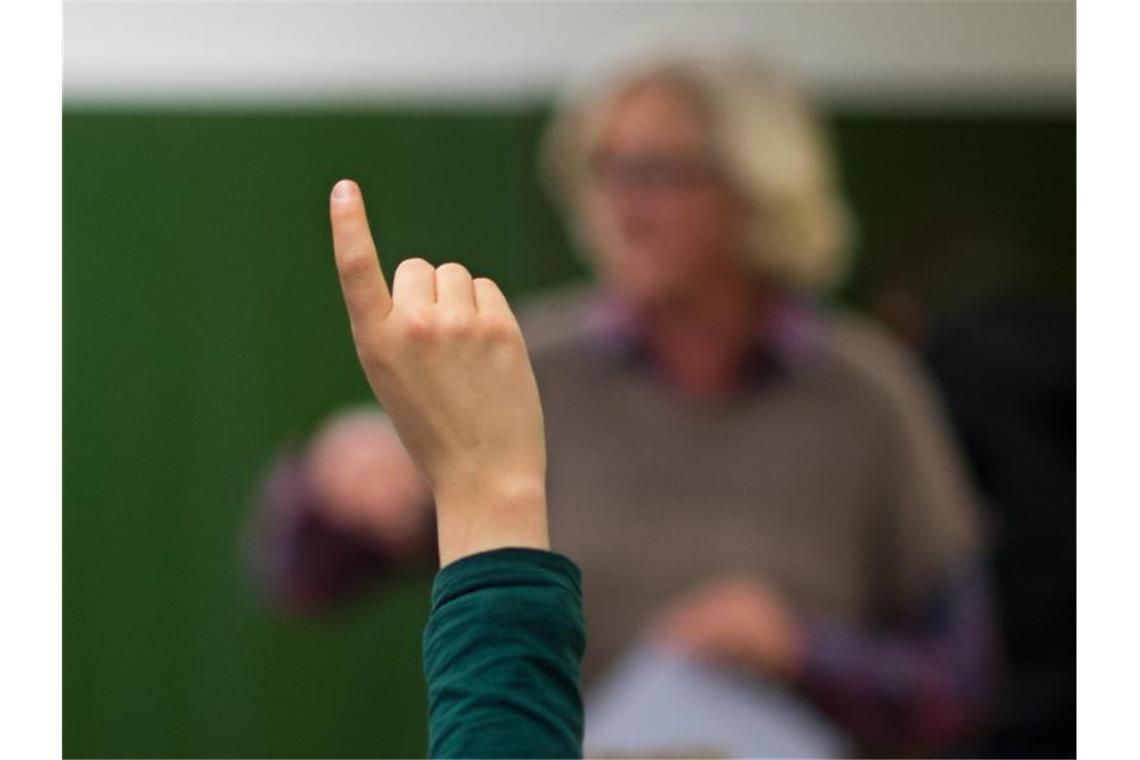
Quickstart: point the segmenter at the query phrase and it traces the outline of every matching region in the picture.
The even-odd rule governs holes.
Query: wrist
[[[473,554],[509,547],[549,550],[545,484],[541,477],[519,476],[447,484],[437,488],[435,496],[441,567]]]

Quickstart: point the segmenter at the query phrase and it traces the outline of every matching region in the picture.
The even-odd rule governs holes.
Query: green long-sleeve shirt
[[[509,548],[468,556],[441,569],[434,582],[431,613],[424,635],[424,668],[428,692],[430,757],[437,758],[581,757],[583,714],[579,686],[579,665],[585,649],[585,626],[581,608],[580,571],[569,559],[555,553],[529,549]]]

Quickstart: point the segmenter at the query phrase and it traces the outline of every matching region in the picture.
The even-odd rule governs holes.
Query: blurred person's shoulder
[[[872,319],[850,310],[834,310],[824,317],[825,332],[828,353],[836,368],[860,380],[875,390],[886,403],[911,407],[917,404],[924,407],[937,401],[932,385],[919,357],[904,343]]]
[[[876,428],[896,440],[938,471],[953,471],[954,492],[963,491],[956,471],[961,469],[960,456],[951,429],[943,398],[920,356],[886,328],[870,318],[848,310],[836,310],[824,315],[824,328],[828,375],[851,403],[859,403],[876,423]],[[959,494],[963,500],[973,500],[964,492]]]
[[[920,357],[885,328],[866,317],[848,311],[837,311],[826,317],[829,348],[833,368],[845,376],[851,385],[857,385],[868,391],[863,398],[873,398],[876,415],[899,445],[894,449],[896,465],[905,461],[901,474],[916,494],[937,514],[939,552],[950,552],[953,547],[972,549],[977,547],[985,531],[976,512],[980,499],[952,431],[942,398]]]

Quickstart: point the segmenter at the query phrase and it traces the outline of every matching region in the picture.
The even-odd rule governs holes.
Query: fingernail
[[[339,201],[343,201],[351,199],[355,194],[356,190],[354,181],[347,179],[343,179],[335,184],[332,193],[332,199]]]

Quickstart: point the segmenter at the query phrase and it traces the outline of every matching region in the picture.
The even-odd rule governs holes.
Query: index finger
[[[354,330],[364,329],[382,320],[391,309],[391,297],[380,264],[367,219],[363,198],[359,188],[352,180],[342,179],[334,186],[330,199],[330,213],[335,259],[342,291]]]

